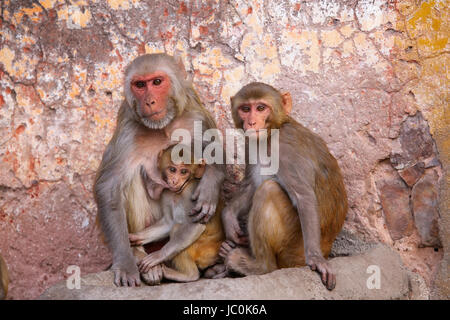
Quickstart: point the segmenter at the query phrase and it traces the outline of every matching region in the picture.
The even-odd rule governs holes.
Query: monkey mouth
[[[178,194],[182,192],[186,186],[188,182],[191,179],[189,179],[185,181],[180,187],[176,189],[172,188],[170,188],[171,191],[176,193]]]
[[[152,113],[150,113],[150,114],[146,116],[146,118],[150,118],[151,119],[160,114],[165,110],[159,110],[161,111],[156,111]]]

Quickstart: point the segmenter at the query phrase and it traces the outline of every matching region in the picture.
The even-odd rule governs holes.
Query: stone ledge
[[[82,278],[81,289],[70,290],[66,288],[66,283],[63,281],[46,290],[39,298],[44,300],[59,299],[88,299],[105,299],[109,300],[120,299],[173,299],[204,300],[215,299],[233,300],[250,299],[376,299],[393,299],[426,298],[426,295],[412,291],[417,290],[421,286],[411,285],[411,278],[408,271],[404,267],[398,254],[385,246],[379,245],[362,254],[354,256],[333,258],[329,261],[337,274],[337,285],[333,291],[328,291],[322,284],[317,273],[313,272],[307,267],[283,269],[275,271],[269,274],[239,278],[229,278],[213,280],[209,279],[204,279],[191,283],[169,283],[157,286],[142,286],[138,288],[118,288],[113,285],[113,274],[109,271],[87,275]],[[366,283],[370,275],[367,271],[369,265],[378,265],[381,272],[381,284],[380,289],[368,289]]]

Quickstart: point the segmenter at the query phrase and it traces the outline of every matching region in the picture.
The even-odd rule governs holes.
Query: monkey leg
[[[253,204],[249,214],[248,228],[251,252],[241,248],[232,249],[227,256],[226,262],[228,268],[234,271],[245,275],[254,274],[262,274],[270,272],[283,267],[291,267],[303,265],[305,264],[303,244],[299,217],[288,196],[276,182],[271,180],[266,180],[257,190],[253,198]]]
[[[171,280],[179,282],[188,282],[195,281],[199,279],[200,275],[198,268],[196,264],[189,254],[187,250],[184,250],[172,259],[171,263],[173,268],[169,267],[165,265],[163,267],[163,273],[165,278]]]

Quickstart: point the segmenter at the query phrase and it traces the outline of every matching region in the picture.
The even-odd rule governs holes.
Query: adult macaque
[[[169,187],[162,192],[161,199],[162,218],[142,231],[130,234],[129,238],[132,245],[143,245],[170,236],[170,240],[161,249],[150,254],[139,262],[140,272],[147,274],[151,272],[153,284],[158,284],[164,278],[181,282],[196,281],[200,276],[199,269],[203,270],[213,265],[220,259],[219,250],[225,237],[222,227],[221,216],[222,203],[219,199],[217,211],[209,222],[205,224],[193,223],[187,214],[192,210],[193,204],[191,196],[204,172],[205,167],[204,163],[196,164],[192,160],[190,164],[175,164],[171,159],[171,147],[160,153],[159,166],[163,179]],[[155,194],[160,191],[152,190]]]
[[[105,151],[95,180],[94,193],[98,208],[99,222],[113,256],[114,281],[116,285],[135,286],[140,284],[140,280],[137,262],[147,255],[142,246],[130,247],[128,232],[138,232],[153,224],[162,217],[158,199],[147,193],[144,181],[167,187],[157,167],[157,159],[159,152],[172,144],[171,137],[173,131],[179,128],[186,129],[193,135],[194,121],[202,121],[202,130],[215,128],[215,124],[190,83],[186,78],[184,66],[174,58],[165,54],[150,54],[138,57],[128,66],[125,73],[124,88],[125,98],[119,111],[115,132]],[[192,212],[194,221],[207,221],[216,210],[220,187],[224,176],[222,166],[210,164],[206,166],[205,172],[192,197],[196,202]],[[153,283],[152,275],[141,274],[143,281]]]
[[[226,258],[225,264],[227,269],[246,275],[267,273],[279,268],[307,265],[320,273],[322,281],[329,290],[334,289],[336,281],[334,273],[325,258],[329,255],[333,241],[342,228],[347,210],[347,198],[339,166],[322,139],[301,125],[288,115],[292,107],[292,101],[289,93],[282,94],[271,86],[261,83],[252,83],[242,88],[231,100],[232,114],[236,127],[257,132],[262,129],[267,129],[270,136],[270,129],[279,129],[279,170],[274,176],[264,176],[260,174],[261,164],[247,165],[245,179],[242,187],[224,210],[222,216],[226,234],[228,241],[223,244],[220,255]],[[248,213],[248,236],[251,252],[242,247],[236,247],[236,244],[245,244],[246,233],[239,227],[238,216]]]
[[[6,299],[6,298],[8,291],[9,279],[8,275],[8,271],[7,266],[4,260],[0,254],[0,300]]]

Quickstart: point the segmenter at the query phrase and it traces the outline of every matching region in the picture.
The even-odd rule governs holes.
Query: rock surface
[[[421,238],[421,246],[430,246],[441,247],[441,242],[439,236],[439,228],[438,223],[439,217],[439,213],[437,204],[438,200],[438,192],[436,184],[437,176],[434,172],[426,175],[416,184],[412,190],[412,204],[414,215],[415,224]]]
[[[338,257],[330,260],[332,266],[337,274],[337,287],[332,291],[328,291],[321,282],[318,275],[307,267],[283,269],[265,275],[240,278],[229,278],[213,280],[205,279],[191,283],[170,283],[152,287],[148,286],[137,288],[118,288],[113,285],[113,274],[109,271],[87,275],[82,278],[80,289],[67,289],[65,280],[46,290],[38,299],[100,299],[104,300],[123,299],[186,299],[190,300],[203,299],[223,299],[228,300],[251,299],[407,299],[411,297],[419,299],[426,298],[426,292],[420,291],[427,289],[419,286],[424,283],[414,276],[414,292],[410,292],[410,278],[400,259],[399,255],[386,246],[377,246],[363,254],[349,257]],[[369,289],[367,285],[368,280],[373,274],[367,271],[369,266],[378,266],[380,271],[380,289]]]

